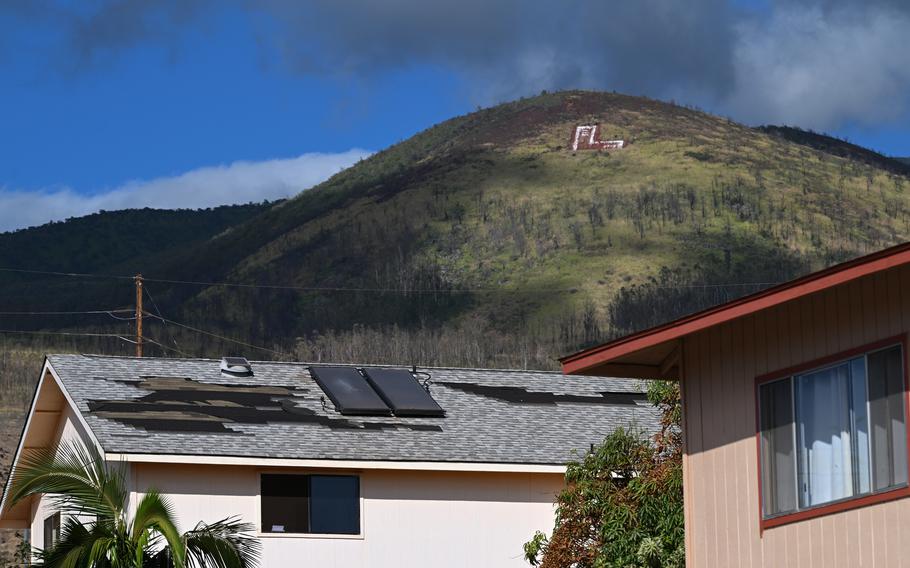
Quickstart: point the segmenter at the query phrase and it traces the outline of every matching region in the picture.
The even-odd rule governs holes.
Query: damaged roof
[[[548,464],[564,464],[620,426],[652,433],[659,428],[657,411],[644,397],[646,384],[641,380],[598,377],[573,377],[554,372],[439,368],[420,368],[421,380],[429,375],[428,392],[445,411],[442,417],[342,416],[312,377],[308,363],[252,362],[253,376],[239,377],[221,373],[218,360],[139,358],[86,355],[48,355],[48,361],[106,453],[170,454],[304,459]]]

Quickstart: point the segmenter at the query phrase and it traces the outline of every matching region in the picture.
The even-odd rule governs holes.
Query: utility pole
[[[143,281],[141,273],[140,273],[135,276],[136,300],[136,310],[135,314],[136,320],[136,357],[143,357]]]

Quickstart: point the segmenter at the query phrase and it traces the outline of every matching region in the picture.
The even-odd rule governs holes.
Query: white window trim
[[[365,540],[365,525],[363,479],[362,472],[343,469],[321,469],[315,470],[283,469],[258,469],[257,474],[256,511],[256,533],[258,538],[277,539],[310,539],[333,540]],[[320,533],[288,533],[262,532],[262,498],[261,491],[263,474],[275,474],[309,476],[314,475],[337,475],[354,476],[358,477],[359,495],[359,534]]]

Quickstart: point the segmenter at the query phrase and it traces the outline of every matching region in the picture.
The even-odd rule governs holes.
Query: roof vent
[[[236,377],[246,377],[253,376],[253,373],[251,365],[247,359],[242,357],[223,357],[220,364],[220,369],[223,374]]]

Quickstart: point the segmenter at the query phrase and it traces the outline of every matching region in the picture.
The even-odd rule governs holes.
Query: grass
[[[36,350],[17,348],[2,348],[0,352],[0,394],[0,412],[9,413],[15,413],[24,412],[31,400],[44,358],[44,353]]]
[[[480,298],[458,318],[489,317],[502,310],[514,310],[517,321],[544,319],[588,301],[605,310],[620,287],[643,282],[663,268],[716,260],[717,237],[738,232],[757,236],[766,245],[808,254],[819,264],[833,249],[858,254],[904,239],[907,233],[907,196],[897,188],[889,173],[809,149],[718,118],[678,107],[616,95],[558,94],[514,103],[443,123],[366,161],[291,204],[285,213],[307,207],[307,218],[246,257],[241,265],[248,277],[281,268],[303,282],[368,283],[377,264],[385,262],[404,239],[392,224],[409,225],[405,263],[427,262],[436,265],[455,286],[522,288],[577,288],[582,293],[557,295],[548,300]],[[568,138],[579,119],[565,110],[573,99],[606,133],[623,132],[633,143],[623,150],[604,153],[566,150]],[[697,211],[685,211],[683,222],[667,221],[666,203],[640,214],[635,203],[645,191],[660,196],[674,187],[691,188],[698,200]],[[614,216],[592,226],[588,210],[608,193],[619,199]],[[345,263],[356,257],[367,270],[350,271],[324,254],[327,245]],[[312,217],[313,204],[330,195],[344,198]],[[323,252],[297,254],[328,233],[335,241],[315,247]],[[718,194],[737,186],[739,195],[718,206]],[[750,251],[740,250],[735,263],[748,266]],[[292,256],[301,270],[287,265]]]

